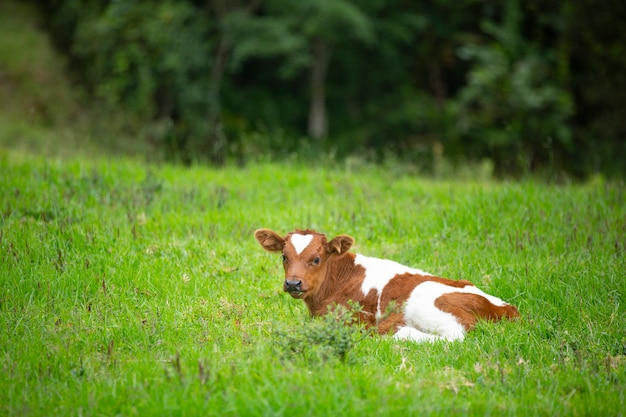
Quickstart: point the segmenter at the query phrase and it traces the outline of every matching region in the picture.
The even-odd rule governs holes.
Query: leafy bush
[[[73,33],[68,35],[72,56],[92,94],[105,114],[114,116],[116,128],[143,138],[164,148],[168,154],[177,153],[183,158],[198,150],[191,138],[202,138],[206,133],[206,117],[210,46],[204,34],[210,26],[190,3],[170,1],[160,2],[126,1],[112,1],[85,4],[72,2],[59,5],[56,11],[57,26],[66,21],[75,23]]]
[[[495,161],[497,174],[518,174],[553,166],[555,154],[563,154],[572,145],[571,132],[568,122],[573,114],[573,101],[569,92],[562,86],[553,70],[556,66],[553,55],[524,40],[517,25],[520,18],[516,3],[512,2],[507,7],[505,21],[501,26],[485,24],[485,30],[496,39],[487,45],[467,45],[459,50],[460,57],[475,62],[468,75],[467,85],[461,90],[456,103],[459,134],[456,140],[473,145],[464,147],[472,157],[487,157]]]
[[[277,340],[276,348],[281,356],[286,359],[295,355],[313,362],[330,360],[332,358],[337,358],[345,362],[348,354],[363,337],[363,327],[358,324],[356,317],[361,308],[357,303],[350,305],[350,309],[340,305],[335,305],[329,308],[329,313],[321,317],[312,320],[296,329],[276,328]]]

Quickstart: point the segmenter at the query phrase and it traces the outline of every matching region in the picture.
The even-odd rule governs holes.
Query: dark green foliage
[[[626,158],[626,120],[625,114],[626,104],[626,74],[626,33],[618,23],[626,18],[626,4],[618,0],[614,0],[598,3],[588,0],[567,3],[563,8],[566,21],[562,23],[566,34],[558,50],[561,62],[569,58],[570,66],[568,70],[571,91],[574,96],[577,110],[573,123],[575,148],[570,154],[568,170],[582,174],[593,172],[625,175],[626,166],[623,162]]]
[[[93,87],[93,95],[109,108],[121,108],[127,116],[123,121],[124,127],[135,129],[140,126],[143,134],[152,140],[161,142],[166,149],[185,156],[193,149],[193,138],[206,135],[206,118],[209,63],[206,58],[210,50],[206,34],[208,23],[197,16],[193,7],[185,2],[166,2],[120,1],[109,3],[99,15],[80,21],[75,37],[73,52],[85,65],[87,82]]]
[[[466,162],[492,161],[498,174],[513,175],[540,172],[553,176],[622,175],[624,170],[626,122],[624,118],[626,78],[625,32],[619,30],[625,11],[622,2],[538,2],[527,0],[497,2],[437,0],[432,2],[325,0],[302,2],[296,0],[168,1],[44,1],[48,27],[60,49],[70,57],[72,69],[98,105],[107,128],[114,127],[132,137],[148,141],[171,158],[181,160],[244,161],[268,155],[280,157],[308,149],[345,156],[357,153],[378,159],[393,156],[409,161],[425,172],[436,172],[439,159]]]
[[[502,24],[494,24],[488,21],[483,23],[485,30],[494,40],[484,45],[469,45],[458,50],[461,57],[473,61],[474,65],[468,74],[468,82],[458,96],[458,141],[476,144],[469,149],[475,157],[488,157],[494,160],[498,174],[529,172],[554,165],[554,153],[561,154],[571,147],[571,129],[567,121],[573,114],[572,98],[559,77],[556,57],[536,43],[531,43],[524,39],[520,28],[522,16],[519,1],[506,2]]]

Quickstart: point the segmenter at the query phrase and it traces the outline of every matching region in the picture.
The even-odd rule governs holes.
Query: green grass
[[[265,164],[217,169],[148,165],[130,160],[49,160],[4,149],[0,155],[0,415],[271,415],[352,416],[375,415],[623,415],[626,404],[626,198],[623,184],[600,184],[553,186],[536,183],[463,182],[426,180],[374,166],[307,167],[295,164]],[[524,316],[519,322],[480,325],[464,342],[420,344],[355,334],[345,361],[331,354],[316,356],[286,347],[291,337],[309,338],[311,322],[303,303],[281,293],[282,271],[278,258],[261,250],[251,233],[259,226],[286,232],[296,227],[311,227],[331,234],[348,233],[356,239],[357,252],[393,259],[443,276],[469,279],[482,288],[517,305]]]

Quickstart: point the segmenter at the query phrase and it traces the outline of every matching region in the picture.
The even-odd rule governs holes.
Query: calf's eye
[[[283,263],[287,263],[287,257],[283,254],[282,256],[281,254],[282,261]]]
[[[319,256],[315,258],[314,258],[312,262],[312,265],[319,265],[321,260]]]

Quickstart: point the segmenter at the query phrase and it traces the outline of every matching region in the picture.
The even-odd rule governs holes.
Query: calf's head
[[[272,252],[281,252],[283,265],[285,272],[284,291],[288,292],[292,297],[303,299],[316,293],[322,284],[326,275],[328,263],[334,257],[343,255],[348,251],[354,242],[352,237],[345,235],[339,235],[328,242],[325,235],[309,230],[296,230],[283,237],[269,229],[257,229],[254,234],[257,240],[265,250]]]

